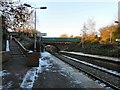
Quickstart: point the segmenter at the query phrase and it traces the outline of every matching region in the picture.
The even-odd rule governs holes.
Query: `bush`
[[[118,46],[113,45],[115,44],[106,44],[92,43],[86,43],[85,46],[85,48],[83,48],[82,49],[81,44],[77,44],[77,45],[74,44],[70,45],[69,49],[68,47],[68,51],[82,52],[88,54],[92,54],[105,56],[116,57],[120,57],[120,53],[117,52],[120,52],[120,48],[118,48]]]

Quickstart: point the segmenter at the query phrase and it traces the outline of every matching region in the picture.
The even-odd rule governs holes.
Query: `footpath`
[[[33,68],[40,68],[38,67],[27,67],[26,60],[27,62],[26,58],[21,51],[18,45],[14,40],[10,40],[10,45],[9,43],[10,49],[10,53],[9,51],[11,58],[10,57],[9,61],[5,62],[2,66],[2,68],[4,75],[2,78],[2,90],[5,90],[9,88],[10,89],[16,89],[18,90],[22,87],[20,87],[22,82],[23,82],[24,78],[28,71],[33,70],[32,72],[34,72]],[[35,83],[32,89],[41,88],[77,88],[75,87],[80,88],[80,87],[70,82],[70,81],[67,77],[63,76],[57,72],[55,73],[49,73],[45,75],[44,75],[45,73],[42,74],[42,71],[39,77],[41,77],[36,81],[35,82]],[[29,87],[27,83],[26,84],[24,83],[25,84],[23,88],[23,89],[27,90],[24,88],[29,88]],[[29,76],[28,82],[29,84],[29,81],[31,82],[33,81],[31,80],[29,80],[31,78],[30,77],[31,77],[35,77],[30,75],[30,76]],[[49,80],[45,81],[44,82],[44,77],[49,78]],[[55,68],[59,68],[57,67],[55,66]],[[37,81],[40,80],[39,82]],[[28,86],[25,86],[26,85]]]
[[[39,67],[27,67],[26,60],[27,62],[26,58],[21,51],[18,45],[14,40],[10,40],[10,45],[9,43],[10,48],[10,52],[9,52],[11,57],[10,60],[4,63],[3,62],[2,69],[3,74],[2,77],[2,90],[7,90],[8,88],[14,90],[21,90],[21,83],[22,85],[24,90],[26,90],[26,88],[29,88],[29,90],[33,90],[37,88],[39,88],[38,90],[41,88],[77,88],[81,90],[82,90],[85,88],[86,88],[85,90],[92,88],[101,88],[102,90],[102,87],[84,75],[83,75],[77,71],[74,71],[68,64],[66,67],[66,64],[59,60],[55,57],[50,55],[50,57],[42,55],[39,62]],[[36,69],[39,68],[39,73],[35,73],[33,72],[37,72],[34,70]],[[65,73],[66,71],[70,71],[66,74]],[[46,65],[45,63],[49,63],[48,62],[50,63]],[[32,80],[31,78],[36,78]],[[31,88],[27,87],[30,86],[31,86]],[[29,76],[29,72],[31,73]],[[33,75],[33,73],[34,73],[36,75]],[[75,81],[78,80],[80,81]],[[31,85],[29,84],[32,83]],[[71,76],[70,74],[71,72]],[[27,75],[28,73],[28,77]],[[76,72],[78,73],[75,73]]]
[[[10,52],[9,52],[11,57],[10,58],[8,62],[3,63],[2,67],[3,73],[7,73],[7,75],[5,74],[6,75],[2,77],[2,86],[3,90],[5,88],[20,88],[20,85],[22,81],[22,79],[26,73],[29,68],[27,67],[26,62],[26,57],[24,56],[19,48],[18,44],[13,40],[10,40],[9,47],[10,45]]]

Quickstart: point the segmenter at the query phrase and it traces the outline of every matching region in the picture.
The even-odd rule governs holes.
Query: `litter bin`
[[[27,58],[27,66],[30,67],[39,67],[39,59],[40,55],[39,52],[28,52],[26,56]]]

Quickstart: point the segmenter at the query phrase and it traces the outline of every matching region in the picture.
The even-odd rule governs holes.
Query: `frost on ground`
[[[109,57],[105,56],[101,56],[97,55],[87,54],[80,52],[73,52],[61,51],[62,52],[74,54],[79,55],[91,57],[104,59],[109,60],[113,60],[117,62],[120,62],[120,59],[118,58]]]
[[[5,90],[11,87],[13,82],[11,81],[7,82],[5,85],[1,86],[0,85],[0,90],[3,89],[1,90]]]
[[[6,43],[6,51],[10,51],[9,46],[9,40],[7,40]]]
[[[9,74],[7,70],[3,70],[1,71],[0,72],[0,77],[2,77],[10,74],[10,72]]]
[[[77,70],[73,68],[67,64],[63,62],[49,53],[48,52],[45,52],[41,53],[41,58],[39,60],[39,67],[35,67],[30,69],[25,76],[24,75],[23,81],[20,86],[22,88],[32,89],[34,82],[37,78],[40,72],[41,74],[43,71],[47,71],[51,69],[52,65],[56,65],[55,64],[59,66],[59,69],[54,72],[57,72],[61,75],[66,77],[70,77],[73,83],[80,85],[85,86],[85,88],[89,88],[90,87],[92,88],[95,87],[99,86],[94,83],[95,86],[91,87],[91,84],[87,84],[86,87],[84,83],[91,82],[93,83],[93,81],[87,77],[84,76],[83,73],[81,73]]]
[[[70,67],[66,66],[66,64],[61,61],[53,56],[49,53],[47,52],[43,52],[45,53],[41,53],[41,58],[39,60],[39,67],[35,67],[30,69],[25,76],[23,80],[23,82],[22,82],[20,87],[23,88],[25,88],[32,89],[34,82],[37,78],[39,73],[43,73],[41,72],[50,70],[50,67],[54,64],[58,64],[60,68],[58,71],[55,71],[66,77],[70,74],[71,78],[73,77],[76,78],[73,82],[77,83],[77,84],[81,83],[79,80],[79,75],[77,72],[76,75],[78,75],[78,77],[73,76],[73,73],[74,72],[76,72]],[[70,71],[74,71],[72,72]]]
[[[65,63],[61,61],[53,56],[52,55],[52,59],[54,64],[58,64],[60,68],[59,73],[63,76],[68,77],[66,76],[70,77],[75,84],[80,84],[81,83],[80,76],[83,74],[81,73],[77,70],[72,68],[72,67]]]
[[[2,77],[6,76],[10,74],[7,70],[4,70],[0,71],[0,78],[4,78]],[[9,82],[5,85],[4,86],[0,85],[0,90],[4,88],[5,86],[5,88],[9,88],[11,85],[12,81]]]
[[[97,68],[104,71],[114,74],[120,76],[120,73],[112,70],[107,69],[103,67],[100,67],[96,65],[94,65],[90,63],[83,61],[81,61],[77,59],[63,55],[63,56],[76,61],[87,65],[91,66],[95,68]]]
[[[22,88],[26,88],[31,89],[33,86],[34,82],[37,78],[40,72],[41,74],[43,70],[42,67],[45,67],[46,70],[49,70],[49,68],[51,65],[49,59],[50,61],[50,54],[46,52],[42,53],[41,54],[41,58],[39,60],[39,67],[34,67],[29,70],[23,79],[23,81],[20,86]]]
[[[83,73],[76,69],[67,64],[59,59],[53,56],[51,57],[53,61],[53,63],[54,63],[58,65],[60,69],[59,72],[60,74],[66,77],[70,77],[73,83],[74,83],[80,86],[80,87],[87,88],[104,88],[102,87],[96,83],[91,79],[85,76]]]

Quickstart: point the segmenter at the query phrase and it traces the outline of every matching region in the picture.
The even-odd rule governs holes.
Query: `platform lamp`
[[[36,31],[36,9],[47,9],[47,7],[32,7],[31,5],[24,3],[24,6],[30,7],[34,9],[35,13],[34,12],[35,19],[35,23],[34,25],[35,29],[35,33]],[[34,35],[34,51],[36,51],[36,32]]]

